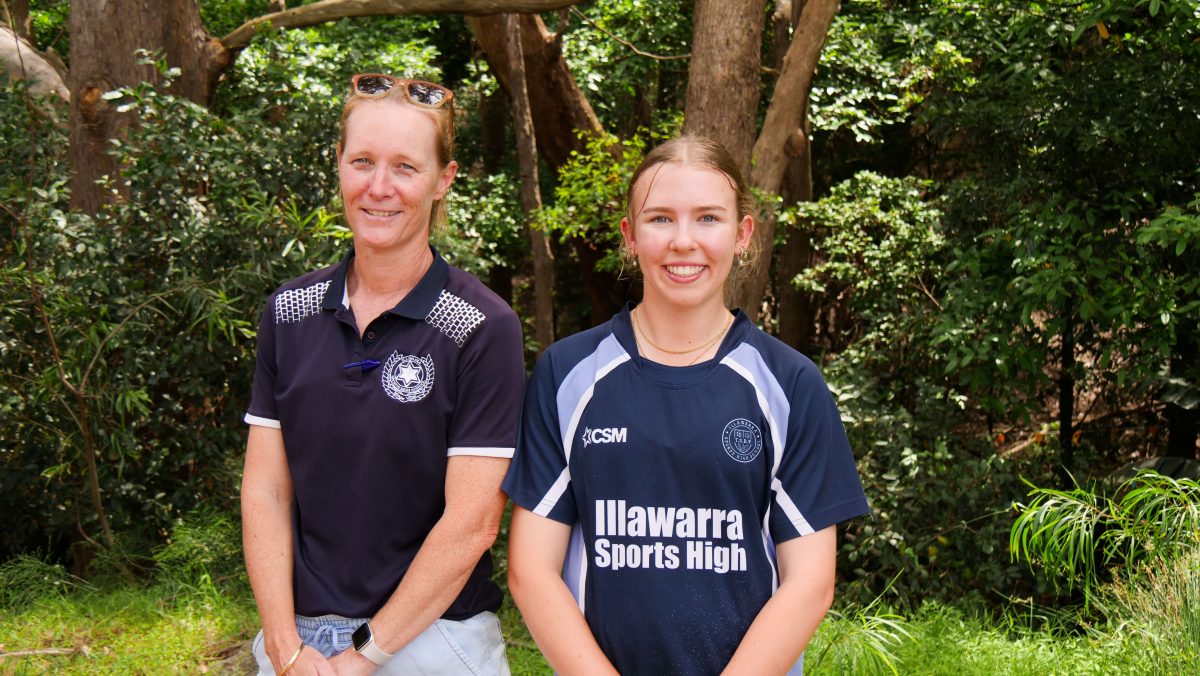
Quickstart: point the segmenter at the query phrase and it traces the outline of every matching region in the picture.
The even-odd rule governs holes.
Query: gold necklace
[[[732,323],[733,319],[732,313],[728,313],[728,318],[725,324],[714,336],[701,346],[691,348],[684,350],[671,350],[662,347],[653,342],[643,330],[638,319],[638,310],[641,308],[635,308],[631,313],[635,330],[635,342],[638,335],[648,344],[655,349],[666,354],[679,355],[688,354],[700,350],[701,357],[709,347],[710,347],[726,334]],[[689,365],[696,362],[693,360]]]

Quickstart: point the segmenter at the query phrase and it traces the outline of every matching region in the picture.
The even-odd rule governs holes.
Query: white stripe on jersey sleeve
[[[767,420],[773,445],[776,450],[771,469],[771,486],[779,505],[801,535],[807,535],[814,532],[806,519],[784,489],[777,476],[782,459],[787,450],[786,439],[787,426],[790,415],[790,404],[783,390],[758,351],[747,343],[742,343],[721,361],[749,382],[755,391],[758,404]]]
[[[619,365],[629,360],[630,356],[620,345],[615,336],[611,334],[598,344],[593,353],[582,359],[568,374],[556,393],[556,400],[564,458],[564,469],[558,478],[541,499],[534,513],[546,517],[565,492],[570,482],[570,459],[576,430],[582,414],[593,395],[595,384]]]
[[[275,429],[281,429],[281,423],[277,420],[255,416],[248,413],[244,417],[244,422],[248,424]]]
[[[510,447],[451,447],[447,449],[447,456],[473,456],[503,458],[511,459],[514,454],[514,448]]]

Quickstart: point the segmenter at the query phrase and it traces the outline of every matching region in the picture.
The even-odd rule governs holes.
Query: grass
[[[236,653],[257,628],[256,612],[252,601],[246,596],[205,595],[180,596],[160,586],[139,589],[79,590],[65,595],[42,598],[27,607],[0,619],[0,652],[34,651],[40,654],[0,659],[0,674],[152,674],[181,672],[202,673],[212,670],[224,658]],[[54,649],[71,651],[67,654],[51,654]]]
[[[259,628],[252,599],[240,584],[217,593],[196,589],[181,594],[177,588],[159,585],[144,588],[80,589],[35,600],[22,610],[0,616],[0,652],[62,648],[77,652],[0,658],[0,674],[123,674],[198,673],[243,674],[253,667],[244,648]],[[1010,674],[1014,675],[1148,673],[1142,644],[1123,640],[1116,634],[1095,638],[1021,629],[1017,621],[1004,622],[931,603],[901,625],[908,634],[890,647],[896,672],[874,656],[863,634],[861,617],[830,617],[822,626],[807,653],[807,673],[819,676],[826,674]],[[508,646],[509,664],[515,676],[550,674],[549,670],[513,606],[507,601],[500,614]]]

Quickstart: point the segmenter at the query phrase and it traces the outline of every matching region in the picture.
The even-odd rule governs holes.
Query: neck
[[[636,309],[634,329],[642,356],[663,364],[675,366],[688,365],[712,358],[719,349],[721,341],[731,324],[732,315],[719,299],[715,302],[696,307],[677,308],[656,303],[652,300],[645,300]]]
[[[728,322],[729,310],[719,298],[699,306],[681,308],[656,302],[652,299],[645,299],[637,307],[639,323],[642,329],[654,343],[669,349],[680,350],[704,344],[717,331]]]
[[[363,247],[356,246],[354,259],[348,280],[351,295],[364,294],[369,297],[403,296],[415,286],[433,263],[433,255],[427,243],[422,243],[420,247],[411,247],[401,251],[388,251],[382,252]]]

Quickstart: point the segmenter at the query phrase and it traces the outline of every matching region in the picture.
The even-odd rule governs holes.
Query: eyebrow
[[[677,210],[673,208],[664,206],[655,206],[651,205],[643,208],[640,213],[672,213]],[[693,211],[708,212],[714,211],[727,212],[730,210],[726,207],[721,205],[703,205],[692,208]]]

